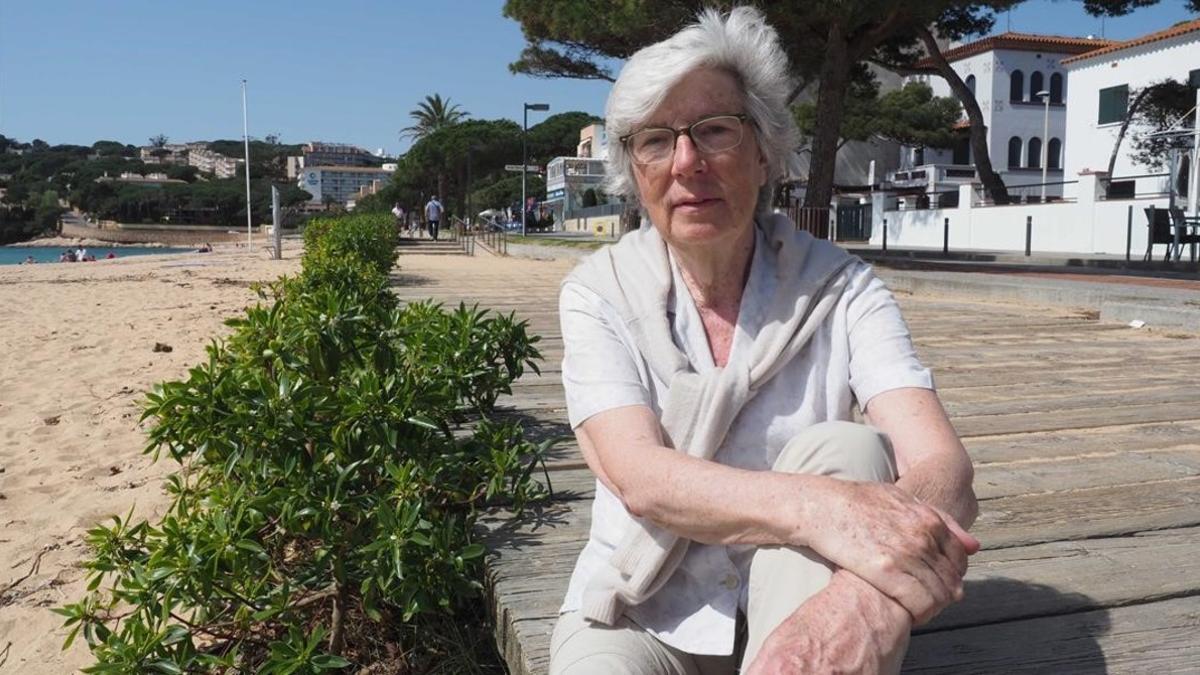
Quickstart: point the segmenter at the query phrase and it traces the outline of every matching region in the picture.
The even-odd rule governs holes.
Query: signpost
[[[542,171],[542,167],[534,165],[524,165],[524,171],[531,173],[539,173]],[[522,172],[522,165],[509,164],[504,167],[506,171],[517,172]]]

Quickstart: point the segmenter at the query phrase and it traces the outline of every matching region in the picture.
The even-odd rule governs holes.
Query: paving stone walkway
[[[1200,673],[1200,388],[1194,365],[1200,354],[1200,334],[1136,330],[1121,324],[1098,322],[1091,313],[1013,304],[903,295],[899,297],[922,359],[933,368],[941,396],[974,461],[981,514],[973,530],[986,548],[972,559],[965,600],[916,633],[904,669],[911,673]],[[515,675],[542,675],[546,672],[550,631],[575,558],[586,539],[593,482],[573,441],[554,451],[550,475],[556,499],[520,523],[492,523],[489,580],[500,648]],[[541,376],[524,377],[504,404],[537,437],[569,433],[559,379],[561,343],[556,312],[558,283],[572,262],[411,255],[402,257],[399,294],[409,299],[430,297],[457,304],[460,300],[518,313],[541,335],[545,362]]]

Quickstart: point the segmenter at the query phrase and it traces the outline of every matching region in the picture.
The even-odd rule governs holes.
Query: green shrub
[[[233,335],[208,347],[206,361],[190,370],[185,380],[163,383],[147,395],[143,418],[153,420],[146,453],[165,453],[182,467],[165,482],[173,503],[158,524],[118,517],[89,531],[88,595],[58,611],[71,629],[67,644],[81,631],[97,661],[86,673],[209,672],[313,673],[369,663],[398,648],[410,672],[425,672],[436,665],[437,655],[429,653],[447,616],[464,611],[480,588],[483,547],[471,537],[479,509],[489,503],[507,502],[519,510],[543,491],[531,478],[545,450],[524,440],[518,426],[490,419],[496,397],[540,357],[523,321],[462,306],[451,312],[428,302],[395,307],[377,257],[370,264],[353,254],[371,228],[326,223],[305,255],[304,273],[260,291],[261,302],[233,321]]]
[[[395,235],[392,216],[387,213],[371,213],[313,220],[307,225],[304,236],[305,252],[304,265],[306,269],[311,262],[344,255],[351,255],[376,267],[381,273],[388,274],[395,262]]]

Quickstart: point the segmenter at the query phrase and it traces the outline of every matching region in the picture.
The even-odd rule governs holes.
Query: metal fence
[[[805,207],[796,202],[788,207],[787,214],[796,225],[797,229],[808,232],[818,239],[829,239],[830,231],[831,208],[827,207]]]
[[[614,203],[599,204],[594,206],[577,208],[572,210],[564,215],[564,220],[571,219],[589,218],[616,215],[621,215],[627,207],[626,203],[616,202]]]

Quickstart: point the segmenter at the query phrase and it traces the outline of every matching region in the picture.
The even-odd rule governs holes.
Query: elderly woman
[[[775,32],[754,9],[740,8],[725,16],[709,10],[677,35],[634,54],[622,71],[608,100],[610,190],[638,201],[650,223],[582,263],[562,285],[563,376],[570,420],[586,460],[598,479],[589,541],[579,556],[552,640],[551,674],[672,673],[745,673],[893,672],[899,669],[910,630],[961,597],[967,556],[979,545],[965,530],[976,514],[971,465],[933,390],[930,372],[919,363],[894,299],[865,263],[768,212],[771,195],[797,142],[787,103],[787,64]],[[850,423],[856,402],[871,426]]]

